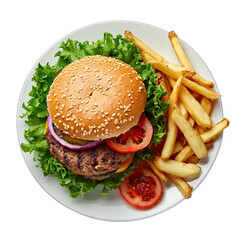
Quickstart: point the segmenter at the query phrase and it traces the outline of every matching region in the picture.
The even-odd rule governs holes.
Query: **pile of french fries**
[[[169,32],[169,36],[172,46],[181,65],[177,65],[169,62],[159,54],[134,35],[129,31],[125,31],[125,37],[135,44],[142,52],[142,57],[144,61],[150,63],[157,73],[159,71],[165,75],[161,80],[160,84],[167,92],[166,96],[161,100],[170,102],[168,113],[168,122],[166,139],[160,155],[148,162],[150,166],[157,176],[165,183],[170,178],[186,199],[191,197],[193,187],[185,179],[191,176],[197,176],[201,173],[201,168],[198,164],[201,159],[205,158],[208,154],[208,149],[212,147],[214,141],[221,132],[229,125],[229,121],[225,118],[221,121],[214,125],[210,116],[213,105],[213,101],[220,97],[217,92],[213,89],[214,84],[200,75],[194,70],[185,53],[182,47],[178,37],[174,31]]]

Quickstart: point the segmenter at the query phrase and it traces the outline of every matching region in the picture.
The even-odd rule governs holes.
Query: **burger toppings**
[[[64,133],[63,134],[63,139],[67,142],[75,145],[79,145],[82,146],[87,144],[91,142],[91,141],[79,139],[71,137],[71,136]]]
[[[48,129],[46,135],[46,139],[50,148],[50,152],[53,156],[57,158],[59,162],[65,166],[68,169],[75,173],[73,174],[82,175],[86,178],[94,179],[99,180],[105,179],[113,175],[116,171],[131,155],[130,153],[122,153],[116,152],[112,150],[104,143],[95,147],[82,150],[73,150],[63,146],[58,140],[57,142]],[[63,135],[62,131],[54,126],[54,130],[56,135],[62,140]]]
[[[151,124],[144,114],[143,114],[140,119],[137,125],[132,128],[127,132],[117,137],[109,139],[106,140],[107,145],[112,149],[116,151],[125,153],[128,152],[136,152],[148,146],[152,138],[153,133],[153,129]]]
[[[73,150],[82,150],[95,147],[103,143],[103,140],[98,141],[90,142],[82,146],[80,145],[70,144],[72,143],[67,142],[62,138],[61,138],[56,134],[54,130],[52,121],[50,115],[48,117],[48,129],[51,134],[56,141],[57,141],[63,146]]]

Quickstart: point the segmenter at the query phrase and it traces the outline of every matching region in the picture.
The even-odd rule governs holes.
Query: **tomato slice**
[[[122,185],[119,189],[121,194],[126,201],[131,205],[135,207],[144,209],[145,208],[149,208],[154,206],[160,199],[163,193],[162,185],[159,179],[151,170],[151,169],[144,167],[139,167],[133,170],[135,172],[126,177],[125,181],[121,183],[123,184]]]
[[[112,138],[105,140],[107,144],[112,150],[123,153],[136,152],[144,148],[149,145],[150,142],[153,134],[153,129],[151,124],[144,114],[143,113],[137,125],[132,128],[127,132],[123,134],[122,134],[118,137]]]

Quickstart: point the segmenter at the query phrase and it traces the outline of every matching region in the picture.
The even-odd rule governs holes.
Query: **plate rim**
[[[29,71],[25,79],[23,84],[19,95],[18,100],[16,115],[16,124],[17,134],[20,150],[22,154],[24,161],[32,175],[37,182],[42,188],[46,192],[55,200],[65,207],[66,207],[81,215],[94,219],[111,222],[120,222],[135,221],[144,219],[158,215],[174,207],[186,199],[182,196],[180,199],[170,206],[156,213],[153,213],[146,216],[136,218],[116,220],[106,219],[85,214],[86,213],[81,213],[72,207],[65,204],[56,198],[46,189],[44,187],[37,178],[32,171],[25,158],[24,153],[21,148],[20,131],[19,127],[20,109],[22,108],[21,103],[21,98],[28,81],[28,79],[32,78],[32,73],[35,69],[37,65],[43,57],[46,54],[55,46],[61,42],[69,36],[79,31],[92,27],[99,25],[121,23],[143,25],[147,27],[153,28],[163,31],[167,33],[165,29],[146,23],[138,21],[126,20],[106,20],[108,21],[103,21],[92,23],[76,29],[66,34],[60,38],[48,47],[40,56]],[[223,137],[223,133],[218,137],[219,141],[219,146],[213,159],[211,159],[211,164],[206,171],[204,177],[198,181],[193,190],[193,192],[195,191],[207,176],[212,168],[216,160],[218,155],[221,148]],[[185,42],[183,43],[194,52],[197,53],[196,54],[204,64],[215,83],[215,87],[218,93],[220,93],[217,84],[213,75],[208,66],[202,58],[190,45],[180,38],[179,38],[181,42]],[[218,99],[220,106],[221,114],[221,118],[224,118],[223,106],[221,97]]]

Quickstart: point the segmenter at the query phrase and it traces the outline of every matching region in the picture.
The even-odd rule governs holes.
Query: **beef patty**
[[[120,167],[121,163],[127,160],[130,155],[129,153],[122,153],[116,152],[111,149],[104,143],[96,147],[84,150],[72,150],[67,148],[63,146],[57,141],[53,137],[47,129],[46,135],[46,139],[50,147],[50,153],[54,156],[65,166],[70,170],[74,170],[77,173],[84,175],[88,178],[95,179],[99,180],[107,178],[114,174],[116,170]],[[61,138],[63,138],[62,131],[54,126],[55,133]]]

